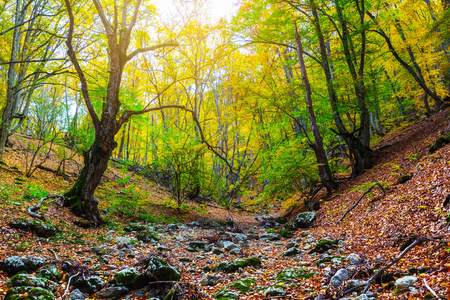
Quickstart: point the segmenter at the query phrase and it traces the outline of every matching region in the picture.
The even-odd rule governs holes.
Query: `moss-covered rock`
[[[117,285],[121,286],[125,286],[135,288],[141,288],[145,286],[146,282],[144,276],[135,269],[133,268],[129,268],[131,269],[125,269],[118,272],[114,275],[115,280]]]
[[[231,263],[226,262],[222,262],[213,267],[212,270],[214,272],[218,272],[223,271],[221,272],[231,273],[236,272],[240,268],[251,267],[260,268],[261,266],[261,262],[259,258],[255,257],[251,257],[240,261],[236,261]]]
[[[155,233],[149,230],[142,230],[144,231],[140,231],[137,235],[137,239],[143,242],[150,243],[156,243],[160,240],[159,239]]]
[[[312,225],[316,218],[316,213],[312,212],[302,212],[297,215],[294,220],[295,225],[299,228],[308,228]]]
[[[311,278],[316,274],[312,272],[311,273],[308,269],[300,268],[289,268],[284,270],[283,270],[277,275],[276,280],[277,282],[290,283],[295,280]]]
[[[443,135],[439,136],[429,149],[429,153],[432,154],[446,145],[450,143],[450,132]]]
[[[257,281],[252,278],[244,278],[246,279],[239,280],[232,283],[231,285],[237,290],[241,293],[245,294],[251,291],[255,287],[257,286]]]
[[[413,178],[414,175],[412,174],[403,174],[405,175],[401,175],[397,180],[396,184],[401,184],[405,183]]]
[[[265,289],[264,295],[267,296],[274,296],[272,297],[280,296],[284,296],[288,294],[283,288],[278,286],[273,286],[275,287],[269,287],[266,291]]]
[[[32,221],[20,221],[10,222],[9,225],[12,228],[21,230],[34,233],[35,234],[40,237],[44,237],[45,238],[54,236],[61,231],[50,223],[46,223],[35,220]]]
[[[105,283],[100,277],[96,276],[92,276],[84,280],[83,278],[82,278],[75,281],[74,284],[78,289],[84,293],[93,294],[101,290],[105,285]]]
[[[62,279],[62,275],[59,271],[57,267],[55,265],[51,264],[52,265],[47,265],[43,267],[37,272],[38,276],[57,282],[61,280]]]
[[[151,230],[152,228],[153,227],[144,224],[138,223],[131,223],[124,227],[124,231],[127,232],[138,232],[147,230]]]
[[[337,239],[333,240],[321,239],[315,245],[312,250],[309,251],[309,254],[316,253],[323,253],[331,249],[337,248],[338,246],[339,240]]]
[[[10,287],[29,286],[34,287],[38,287],[49,290],[53,292],[55,292],[57,288],[57,284],[50,280],[33,276],[28,274],[27,274],[20,273],[15,275],[7,282],[7,286]]]
[[[220,300],[231,300],[240,299],[239,295],[237,293],[227,289],[221,289],[212,296],[214,298]]]
[[[18,256],[14,256],[6,258],[0,262],[0,270],[4,271],[11,276],[21,271],[32,272],[43,266],[47,261],[47,259],[43,257],[26,256],[22,257]]]
[[[165,261],[161,258],[157,257],[150,257],[146,262],[146,269],[145,273],[149,280],[154,281],[178,281],[182,278],[178,270],[171,266]]]
[[[8,290],[5,296],[4,300],[54,300],[55,296],[49,291],[45,289],[40,287],[24,286],[16,286],[18,287],[13,287]]]

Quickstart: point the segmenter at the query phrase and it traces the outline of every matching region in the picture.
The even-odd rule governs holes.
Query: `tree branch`
[[[112,31],[111,25],[108,21],[106,17],[103,9],[99,1],[97,0],[93,0],[94,3],[99,16],[102,22],[108,36],[108,37],[113,34],[113,29]]]
[[[141,48],[134,50],[132,53],[127,56],[126,60],[127,62],[134,58],[137,55],[141,53],[142,53],[155,50],[160,48],[171,47],[178,47],[179,45],[179,43],[174,41],[170,41],[170,42],[160,44],[149,47]]]
[[[89,96],[87,82],[83,72],[79,64],[77,59],[72,45],[72,41],[74,28],[74,18],[72,9],[69,0],[65,0],[65,3],[69,17],[70,24],[66,42],[68,49],[67,53],[71,60],[77,72],[78,76],[80,80],[83,97],[85,101],[86,106],[92,119],[95,129],[98,130],[100,121],[93,107]],[[93,1],[98,2],[98,0]]]

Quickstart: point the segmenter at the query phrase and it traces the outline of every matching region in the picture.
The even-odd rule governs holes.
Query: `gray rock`
[[[212,246],[205,241],[193,241],[189,242],[188,246],[186,249],[187,251],[194,252],[207,252],[211,250]]]
[[[336,266],[340,266],[342,263],[341,264],[341,259],[339,258],[332,258],[331,260],[331,264]]]
[[[96,276],[92,276],[86,279],[79,279],[74,282],[74,285],[84,293],[93,294],[101,290],[105,285],[105,283],[100,277]]]
[[[88,298],[87,296],[78,289],[76,289],[70,294],[68,299],[71,300],[84,300]]]
[[[17,256],[13,256],[4,259],[0,264],[0,270],[4,271],[10,275],[13,275],[21,271],[32,272],[43,266],[46,263],[47,259],[42,257],[27,256],[23,257]]]
[[[161,245],[156,248],[157,251],[162,251],[160,252],[165,251],[171,251],[171,249],[164,245]]]
[[[55,265],[51,264],[52,265],[47,265],[40,269],[40,270],[36,273],[42,277],[47,278],[53,281],[57,282],[61,280],[62,279],[62,275],[59,271],[57,267]]]
[[[339,270],[338,270],[332,278],[331,277],[330,284],[336,288],[337,288],[342,285],[342,283],[346,280],[347,280],[349,275],[347,270],[343,268]]]
[[[137,235],[137,239],[143,242],[148,243],[157,243],[159,240],[155,233],[149,230],[143,230],[145,231],[140,231]]]
[[[313,212],[302,212],[297,215],[294,220],[295,225],[299,228],[307,228],[311,226],[315,220],[316,218],[316,214]]]
[[[130,242],[134,239],[131,237],[124,236],[120,236],[115,238],[115,243],[121,245],[121,244],[132,243]]]
[[[130,224],[125,227],[124,226],[124,231],[127,232],[138,232],[151,229],[153,228],[150,226],[139,223],[130,223]]]
[[[221,299],[228,299],[226,300],[235,299],[240,299],[239,294],[230,290],[225,289],[221,289],[223,290],[220,290],[212,296],[214,297],[212,298]]]
[[[10,222],[9,225],[12,229],[13,228],[25,231],[31,232],[37,235],[37,236],[46,238],[55,236],[56,234],[60,232],[60,230],[51,224],[50,223],[46,223],[35,220],[31,221],[26,221]]]
[[[208,286],[209,284],[209,280],[206,278],[202,278],[200,281],[200,285],[204,286]]]
[[[142,288],[146,283],[144,276],[135,269],[133,268],[128,268],[120,271],[115,274],[114,277],[117,285],[120,286],[125,286],[133,288]]]
[[[15,287],[24,286],[39,287],[50,291],[54,293],[57,289],[57,285],[55,282],[42,278],[37,277],[27,274],[20,273],[15,275],[6,283],[8,287]]]
[[[417,280],[417,277],[411,276],[404,276],[406,277],[402,277],[396,280],[395,284],[397,289],[400,290],[405,290],[414,285]]]
[[[98,298],[109,299],[120,299],[121,297],[129,292],[129,290],[127,287],[123,286],[110,286],[96,293],[96,295]]]
[[[228,251],[232,250],[230,249],[239,248],[237,247],[239,246],[234,243],[230,241],[224,241],[220,244],[222,244],[224,249]]]
[[[259,239],[265,241],[277,241],[281,239],[281,236],[279,234],[275,233],[264,233],[259,236]]]
[[[285,257],[289,256],[293,256],[299,254],[300,252],[297,248],[293,247],[291,248],[290,248],[282,253],[281,256]]]
[[[229,253],[233,255],[239,255],[241,253],[240,248],[234,248],[230,250]]]
[[[351,253],[351,254],[347,256],[346,261],[348,265],[356,265],[360,263],[361,259],[357,254],[353,253]]]
[[[244,234],[236,233],[238,234],[234,234],[230,237],[232,237],[233,242],[238,243],[243,243],[247,241],[248,241],[248,237]]]
[[[354,299],[357,300],[369,300],[369,298],[366,294],[362,294],[358,296]]]
[[[46,289],[40,287],[24,286],[18,286],[8,289],[8,290],[5,295],[4,300],[17,300],[21,299],[26,300],[53,300],[56,298],[55,297],[51,292]],[[20,296],[24,294],[28,294],[27,295],[26,297]]]
[[[178,281],[182,278],[178,270],[171,266],[165,261],[161,258],[157,257],[150,257],[146,262],[146,274],[148,278],[152,281]]]
[[[288,292],[284,291],[283,288],[279,287],[271,287],[264,291],[264,295],[267,296],[284,296],[288,294]]]
[[[357,291],[360,291],[364,289],[365,286],[363,285],[367,282],[359,280],[358,280],[348,280],[346,284],[346,289],[350,289],[358,287],[359,288],[355,290]]]

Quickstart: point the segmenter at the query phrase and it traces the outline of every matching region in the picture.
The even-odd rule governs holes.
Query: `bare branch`
[[[105,15],[104,11],[99,1],[97,0],[93,0],[94,3],[99,16],[102,22],[108,36],[108,37],[112,35],[113,33],[113,29],[112,31],[111,25],[107,19]],[[67,1],[66,2],[67,4]]]
[[[100,121],[93,107],[89,96],[87,83],[83,72],[79,64],[74,51],[72,44],[73,33],[74,27],[74,18],[72,9],[69,0],[65,0],[65,4],[69,15],[70,24],[67,38],[66,43],[68,50],[67,52],[77,72],[78,76],[80,80],[83,97],[85,101],[86,106],[92,119],[95,129],[98,130]],[[98,2],[98,0],[93,1]]]
[[[149,47],[136,49],[132,53],[127,56],[126,60],[127,62],[134,58],[137,55],[141,53],[142,53],[155,50],[162,48],[169,47],[178,47],[179,45],[179,43],[174,41],[170,41],[170,42],[160,44]]]

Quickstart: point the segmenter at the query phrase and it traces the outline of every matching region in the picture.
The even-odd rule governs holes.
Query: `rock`
[[[348,255],[346,259],[347,265],[356,265],[360,263],[361,262],[361,258],[356,254],[354,253],[350,253],[352,254]]]
[[[165,261],[161,258],[157,257],[150,257],[146,262],[146,268],[145,273],[149,280],[154,281],[178,281],[182,278],[178,270],[171,266]]]
[[[234,248],[230,250],[229,253],[233,255],[239,255],[241,253],[240,248]]]
[[[248,241],[249,240],[247,236],[244,234],[238,233],[236,234],[232,234],[231,237],[233,241],[233,242],[238,243],[243,243]]]
[[[362,294],[358,296],[353,300],[369,300],[369,298],[366,294]]]
[[[121,299],[123,295],[127,294],[129,291],[128,287],[122,286],[110,286],[96,293],[96,297],[103,299]]]
[[[141,231],[153,229],[151,226],[146,225],[139,223],[131,223],[124,227],[124,231],[127,232],[139,232]]]
[[[403,174],[405,175],[401,175],[397,180],[396,184],[403,184],[412,179],[414,175],[412,174]]]
[[[293,247],[291,248],[290,248],[282,253],[281,256],[285,257],[288,256],[293,256],[299,254],[300,252],[297,248]]]
[[[189,242],[188,246],[186,249],[187,251],[194,252],[207,252],[211,250],[212,246],[205,241],[193,241]]]
[[[339,270],[338,270],[332,278],[331,277],[330,284],[336,288],[337,288],[342,285],[343,282],[348,279],[349,274],[347,270],[343,268]]]
[[[171,251],[171,249],[164,245],[161,245],[156,248],[157,251],[162,251],[160,252],[165,251]]]
[[[52,292],[56,292],[57,288],[57,284],[55,282],[42,278],[37,277],[27,274],[20,273],[15,275],[6,283],[8,287],[15,287],[24,286],[39,287],[48,290]]]
[[[131,237],[124,236],[120,236],[115,238],[115,243],[119,245],[130,243],[134,239]]]
[[[5,295],[4,300],[54,300],[55,296],[51,292],[46,289],[40,287],[22,286],[16,286],[18,287],[13,287],[8,290]]]
[[[181,257],[177,260],[180,262],[183,262],[188,263],[193,261],[193,259],[188,257]]]
[[[276,282],[290,283],[295,280],[311,278],[316,274],[311,272],[307,269],[301,268],[289,268],[283,270],[278,274],[276,278]]]
[[[231,249],[240,248],[236,244],[230,241],[224,241],[220,244],[222,244],[224,249],[228,251],[233,250]]]
[[[283,288],[279,287],[271,287],[264,291],[264,295],[267,296],[284,296],[288,294],[288,292],[284,291]]]
[[[298,229],[299,228],[308,228],[312,225],[316,218],[316,214],[313,212],[303,212],[301,213],[300,213],[295,217],[294,222]]]
[[[78,289],[76,289],[70,294],[68,299],[71,300],[86,300],[88,297]]]
[[[312,250],[309,251],[309,254],[316,253],[323,253],[331,249],[337,248],[339,240],[335,240],[321,239],[315,245]]]
[[[395,285],[397,290],[398,289],[399,291],[403,291],[414,285],[417,280],[417,277],[411,276],[404,276],[406,277],[402,277],[396,280]]]
[[[240,261],[236,261],[232,263],[224,262],[218,264],[212,268],[213,273],[214,272],[218,272],[223,271],[221,272],[231,273],[235,272],[239,270],[239,268],[243,268],[251,266],[251,267],[260,268],[261,266],[261,262],[259,258],[255,257],[251,257]]]
[[[96,276],[92,276],[86,279],[81,278],[75,281],[74,284],[78,289],[84,293],[93,294],[101,290],[105,285],[105,283],[100,277]]]
[[[232,286],[241,293],[245,294],[249,292],[255,287],[257,286],[257,281],[252,278],[244,278],[246,279],[239,280],[232,283]]]
[[[56,266],[52,264],[53,265],[47,265],[40,269],[37,273],[39,276],[50,279],[51,280],[57,282],[61,280],[62,278],[62,274],[61,274]]]
[[[214,286],[218,283],[217,282],[221,280],[222,276],[214,274],[211,274],[204,278],[199,283],[203,286]]]
[[[221,289],[213,295],[213,299],[214,298],[222,300],[227,300],[240,299],[239,295],[237,293],[230,290],[225,289]]]
[[[200,285],[203,286],[208,286],[209,284],[209,280],[206,278],[202,278],[200,281]]]
[[[279,234],[275,233],[264,233],[259,236],[259,239],[265,241],[277,241],[281,239],[281,236]]]
[[[148,243],[156,243],[160,240],[159,239],[154,232],[147,230],[143,230],[145,231],[141,231],[136,235],[137,239],[143,242]]]
[[[204,219],[204,220],[195,221],[191,223],[191,226],[198,227],[205,229],[221,229],[223,228],[222,225],[215,221],[211,220]]]
[[[13,228],[34,233],[35,234],[40,237],[46,238],[54,236],[61,231],[50,223],[46,223],[35,220],[32,221],[22,221],[10,222],[9,225],[12,229]]]
[[[130,269],[124,269],[116,273],[114,276],[116,283],[119,286],[125,286],[130,287],[135,289],[144,287],[146,285],[146,281],[143,275],[133,268],[128,268]]]
[[[4,271],[11,276],[21,271],[32,272],[43,266],[46,263],[47,259],[42,257],[27,256],[23,257],[17,256],[13,256],[4,259],[0,264],[0,270]]]
[[[340,258],[332,258],[331,260],[331,264],[335,266],[340,266],[342,263]]]
[[[346,283],[346,289],[349,289],[358,288],[354,290],[356,291],[360,291],[363,290],[365,286],[364,284],[366,283],[365,281],[357,280],[348,280]]]

